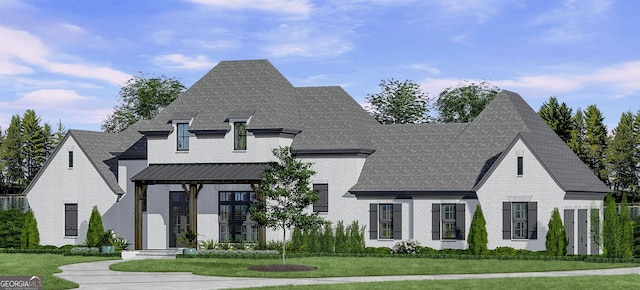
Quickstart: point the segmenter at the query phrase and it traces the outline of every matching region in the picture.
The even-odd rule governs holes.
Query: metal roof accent
[[[261,181],[261,175],[268,163],[191,163],[187,164],[152,164],[131,178],[132,181],[140,181],[146,184],[162,184],[195,182],[208,184],[209,183],[255,183]]]

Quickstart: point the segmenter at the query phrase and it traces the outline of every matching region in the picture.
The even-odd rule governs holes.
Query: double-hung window
[[[513,203],[513,210],[512,212],[513,216],[513,239],[528,239],[528,203]]]
[[[177,150],[180,151],[188,151],[189,149],[189,138],[188,123],[178,123],[177,126]]]
[[[442,204],[442,228],[443,232],[442,239],[457,239],[456,224],[456,204]]]
[[[370,216],[369,225],[370,239],[374,240],[381,239],[392,239],[397,240],[402,239],[402,204],[398,203],[386,204],[370,203]]]
[[[448,204],[432,203],[432,240],[465,240],[465,230],[466,204],[462,203],[452,204]]]
[[[503,202],[503,239],[537,239],[537,202]]]
[[[234,125],[234,150],[246,150],[247,146],[246,142],[247,140],[246,122],[235,122]]]
[[[379,207],[379,239],[393,239],[393,232],[392,228],[393,224],[393,219],[392,212],[393,214],[393,209],[391,204],[380,204]]]

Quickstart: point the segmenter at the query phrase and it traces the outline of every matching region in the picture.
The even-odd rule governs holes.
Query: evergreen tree
[[[347,252],[352,253],[358,253],[364,251],[364,229],[360,227],[358,221],[354,221],[346,228],[347,242]]]
[[[28,249],[37,248],[40,242],[39,233],[37,226],[37,222],[33,213],[33,212],[30,208],[26,214],[24,219],[24,223],[22,227],[20,238],[20,245],[22,249]]]
[[[556,97],[550,97],[549,101],[544,103],[541,107],[538,113],[547,124],[564,142],[568,142],[571,138],[572,126],[573,128],[572,119],[572,108],[567,107],[566,103],[559,104]]]
[[[345,229],[343,221],[339,220],[336,227],[335,242],[335,252],[338,253],[346,253],[347,247],[346,242],[346,236]]]
[[[590,105],[585,112],[585,158],[586,164],[605,184],[609,184],[608,175],[605,166],[605,154],[608,142],[607,129],[603,122],[604,118],[600,110],[594,105]]]
[[[618,247],[617,245],[618,250],[617,251],[618,255],[615,257],[622,258],[631,258],[633,255],[633,227],[631,222],[629,209],[627,199],[626,193],[624,193],[622,199],[621,207],[617,225],[618,229],[617,230],[618,238],[617,236]]]
[[[548,231],[546,237],[546,250],[549,255],[554,256],[562,256],[566,255],[567,239],[565,229],[562,222],[558,208],[554,208],[552,215],[548,224]]]
[[[429,121],[428,114],[429,110],[428,106],[429,100],[428,94],[424,93],[418,84],[410,80],[406,80],[403,82],[393,79],[388,80],[382,80],[379,85],[382,92],[373,95],[369,94],[366,98],[370,105],[368,109],[371,115],[379,122],[383,124],[425,123]]]
[[[640,160],[637,159],[636,152],[637,142],[634,133],[634,115],[630,112],[624,112],[617,127],[613,132],[614,136],[610,145],[607,149],[606,160],[608,170],[610,174],[610,178],[614,190],[620,192],[629,192],[635,189],[634,185],[638,185],[637,170],[636,166]]]
[[[5,176],[7,188],[17,189],[18,193],[24,187],[25,183],[23,175],[23,166],[21,157],[22,137],[21,131],[22,123],[21,119],[19,115],[13,115],[9,126],[7,129],[0,153],[0,158],[6,174]]]
[[[477,205],[476,209],[473,216],[467,240],[469,247],[470,252],[475,255],[481,255],[487,251],[488,237],[486,227],[486,222],[480,205]]]
[[[307,248],[307,252],[316,253],[320,252],[320,244],[318,227],[314,227],[309,230],[308,233]]]
[[[599,249],[602,244],[602,239],[601,232],[602,230],[600,226],[600,210],[596,208],[592,208],[590,211],[590,231],[592,242],[596,244],[594,246],[592,243],[592,247],[597,246]]]
[[[90,247],[95,247],[100,246],[101,241],[105,233],[103,226],[102,219],[99,211],[97,206],[94,206],[92,210],[87,231],[85,243]]]
[[[617,246],[620,243],[617,241],[618,235],[618,220],[617,207],[615,202],[611,194],[608,194],[605,199],[605,206],[603,226],[603,235],[602,233],[603,241],[603,250],[604,254],[608,257],[618,257]]]
[[[20,238],[26,214],[22,212],[16,208],[10,208],[7,210],[0,210],[0,248],[20,248],[21,244]]]
[[[304,242],[303,238],[303,234],[299,227],[295,227],[292,232],[292,236],[291,240],[290,247],[292,251],[300,251],[303,247]]]
[[[56,131],[57,132],[53,133],[52,140],[52,149],[55,149],[62,140],[66,134],[67,130],[63,125],[61,121],[62,120],[59,120],[56,126]]]
[[[572,118],[572,129],[570,135],[571,135],[570,140],[566,143],[573,151],[582,161],[586,163],[586,157],[584,140],[585,136],[585,125],[584,116],[582,110],[578,109],[575,114]]]
[[[45,146],[45,137],[41,126],[40,125],[40,119],[33,110],[29,109],[24,113],[22,121],[22,128],[21,132],[22,136],[22,147],[21,156],[24,166],[24,176],[27,183],[31,181],[41,166],[43,162],[45,151],[44,144]]]
[[[335,244],[335,240],[331,223],[327,222],[324,227],[324,229],[322,235],[321,250],[322,252],[333,253],[334,251]]]

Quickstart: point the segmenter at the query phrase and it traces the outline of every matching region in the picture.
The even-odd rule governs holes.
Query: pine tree
[[[27,184],[31,181],[44,162],[45,148],[45,138],[43,130],[40,125],[40,119],[33,110],[29,109],[24,113],[22,121],[22,128],[21,132],[22,138],[22,150],[20,155],[24,165],[24,176]]]
[[[630,112],[624,112],[617,127],[613,132],[614,136],[610,145],[607,149],[606,159],[607,166],[614,191],[621,192],[628,192],[634,189],[631,187],[638,184],[637,171],[636,167],[640,160],[637,160],[636,151],[637,142],[634,133],[634,115]]]
[[[32,210],[30,208],[26,213],[20,237],[20,245],[22,249],[28,249],[37,248],[40,242],[39,233],[37,226],[37,222],[34,215]]]
[[[621,207],[617,225],[618,227],[617,233],[618,235],[617,241],[618,245],[617,257],[622,258],[631,258],[633,255],[633,227],[631,222],[629,210],[626,193],[624,193],[622,199]]]
[[[539,114],[542,118],[547,124],[563,141],[568,142],[571,138],[571,134],[573,125],[572,122],[572,109],[567,107],[566,103],[559,104],[556,97],[550,97],[549,101],[544,103],[539,110]]]
[[[320,252],[320,247],[319,232],[317,227],[314,227],[308,231],[307,250],[307,252],[315,253]]]
[[[477,205],[471,223],[467,241],[468,241],[469,249],[472,254],[476,255],[480,255],[486,252],[487,250],[488,239],[486,227],[486,222],[480,205]]]
[[[590,105],[585,112],[585,158],[586,164],[605,184],[609,184],[608,175],[605,166],[605,154],[608,141],[607,133],[607,129],[603,122],[604,118],[600,110],[594,105]]]
[[[97,206],[94,206],[92,210],[87,231],[86,238],[85,243],[86,241],[87,246],[91,247],[95,247],[100,246],[101,241],[105,233],[103,226],[102,219],[99,211]]]
[[[558,208],[554,208],[552,215],[548,224],[548,231],[546,237],[546,250],[549,255],[554,256],[562,256],[566,255],[567,239],[566,234]]]
[[[22,136],[21,132],[22,122],[19,115],[13,115],[9,126],[7,129],[5,137],[0,152],[0,158],[6,174],[5,176],[7,187],[15,189],[19,191],[25,186],[25,182],[23,172],[23,166],[20,154],[22,143]]]
[[[62,140],[66,134],[67,132],[67,130],[63,125],[61,121],[62,120],[59,120],[56,126],[57,126],[56,131],[57,132],[53,133],[52,140],[52,149],[55,149]]]
[[[617,241],[618,235],[618,220],[617,207],[615,202],[611,194],[608,194],[605,199],[605,206],[603,226],[603,232],[602,236],[603,240],[603,250],[604,254],[608,257],[618,257],[617,246],[620,243]]]
[[[585,125],[584,116],[582,110],[578,109],[575,114],[572,118],[572,125],[571,136],[567,144],[573,151],[582,161],[586,163],[586,157],[584,141],[585,135]]]

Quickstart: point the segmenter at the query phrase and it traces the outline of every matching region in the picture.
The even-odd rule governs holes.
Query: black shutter
[[[371,203],[370,206],[370,220],[369,224],[370,232],[370,239],[375,240],[379,239],[378,238],[378,204],[376,203]]]
[[[537,202],[529,202],[528,205],[528,215],[527,219],[528,225],[528,238],[531,239],[537,239]]]
[[[503,239],[511,239],[511,203],[509,202],[503,202]]]
[[[440,204],[438,203],[433,203],[432,206],[432,240],[440,240]]]
[[[465,240],[465,204],[463,203],[459,203],[461,204],[456,204],[456,226],[457,240]]]
[[[76,236],[78,235],[77,230],[78,221],[77,204],[65,204],[65,236]]]
[[[396,240],[401,240],[402,238],[402,204],[397,203],[393,203],[393,212],[392,219],[393,227],[392,225],[393,235],[393,239]]]
[[[316,212],[328,212],[328,184],[315,184],[314,183],[313,188],[316,193],[319,199],[315,201],[313,205],[313,211]]]

